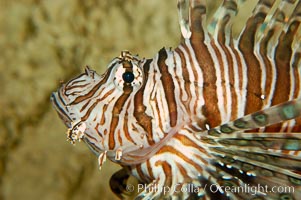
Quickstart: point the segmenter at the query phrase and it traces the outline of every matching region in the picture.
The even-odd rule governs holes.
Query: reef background
[[[109,186],[109,178],[119,167],[108,160],[100,172],[98,168],[97,159],[83,143],[78,143],[74,146],[66,142],[66,129],[54,110],[50,102],[50,94],[58,88],[61,81],[65,82],[79,73],[83,72],[84,66],[88,65],[99,73],[103,73],[110,60],[119,55],[121,50],[129,50],[134,54],[138,53],[140,57],[152,58],[161,47],[176,47],[180,38],[176,0],[154,0],[150,1],[142,0],[87,0],[83,1],[77,0],[0,0],[0,84],[1,88],[0,97],[0,200],[54,200],[79,200],[118,199],[112,193]]]

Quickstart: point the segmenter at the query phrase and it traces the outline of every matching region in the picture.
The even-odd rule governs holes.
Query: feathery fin
[[[219,41],[220,44],[225,44],[229,45],[232,37],[231,31],[232,27],[232,21],[234,17],[237,13],[237,5],[236,1],[232,0],[224,0],[223,4],[219,7],[208,26],[208,29],[215,39],[215,40]]]
[[[199,180],[222,188],[226,185],[243,187],[248,183],[248,187],[260,185],[269,189],[279,186],[289,188],[290,192],[286,194],[290,198],[294,199],[301,195],[301,168],[300,164],[301,158],[301,133],[262,133],[242,132],[293,119],[301,116],[301,99],[296,99],[291,101],[271,107],[261,111],[254,113],[248,115],[209,130],[207,136],[204,132],[196,134],[208,149],[208,151],[215,157],[210,159],[212,165],[207,167],[208,177]],[[232,193],[228,191],[221,191],[233,199],[248,199],[257,197],[260,198],[276,199],[282,197],[280,192],[268,193],[263,193],[259,191],[255,194],[251,195],[247,193]],[[214,198],[216,194],[211,194]]]
[[[182,35],[182,41],[186,39],[190,39],[193,43],[195,42],[204,41],[206,37],[208,39],[208,35],[206,27],[206,0],[178,0],[178,8],[179,22]]]
[[[182,0],[178,0],[178,5],[177,3],[178,10],[179,22],[182,35],[183,38],[185,39],[189,39],[191,37],[191,33],[189,21],[189,1]]]
[[[296,99],[279,105],[273,106],[264,110],[253,113],[245,116],[234,121],[232,121],[222,125],[209,130],[208,134],[212,136],[218,136],[222,134],[229,134],[233,133],[237,131],[245,131],[267,126],[271,125],[296,118],[301,116],[301,99]]]

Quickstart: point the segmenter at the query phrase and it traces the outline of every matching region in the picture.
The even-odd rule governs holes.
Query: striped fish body
[[[162,48],[153,59],[141,59],[125,51],[110,63],[106,72],[101,76],[87,67],[84,73],[64,84],[58,91],[53,93],[51,99],[59,115],[68,127],[67,137],[72,143],[78,140],[84,140],[96,155],[100,166],[107,158],[122,165],[123,169],[115,174],[111,180],[111,188],[121,197],[123,186],[118,183],[124,181],[132,174],[148,186],[138,197],[145,199],[154,199],[168,196],[173,198],[220,199],[296,199],[301,196],[301,139],[300,129],[301,102],[300,98],[301,74],[301,44],[300,40],[301,2],[291,0],[287,1],[262,0],[257,3],[243,30],[237,38],[232,37],[231,26],[240,5],[237,1],[225,0],[217,11],[210,23],[206,25],[206,5],[204,0],[179,0],[178,5],[182,38],[180,45],[175,50]],[[226,190],[224,186],[241,187],[246,186],[265,186],[270,190],[276,187],[287,187],[287,191],[275,191],[238,192]],[[167,192],[157,189],[161,187],[171,188]],[[178,188],[191,188],[184,193]]]

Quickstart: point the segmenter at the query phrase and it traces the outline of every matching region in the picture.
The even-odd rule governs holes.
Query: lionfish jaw
[[[57,92],[53,92],[50,99],[52,103],[53,106],[64,123],[68,128],[67,132],[66,133],[67,137],[67,141],[71,141],[71,144],[75,144],[75,141],[80,141],[83,139],[85,130],[87,129],[87,127],[86,123],[80,120],[72,119],[71,116],[71,108],[69,105],[70,101],[69,100],[64,94],[64,84]]]
[[[120,164],[129,165],[133,165],[142,163],[149,159],[149,158],[153,156],[176,134],[177,132],[187,123],[183,122],[173,128],[168,132],[166,133],[164,138],[163,138],[158,142],[151,146],[138,145],[134,146],[127,146],[119,147],[117,150],[113,151],[107,151],[107,155],[109,159]]]
[[[85,131],[87,127],[81,120],[80,115],[79,107],[81,107],[76,104],[72,104],[76,101],[76,99],[81,97],[83,92],[88,90],[98,84],[103,79],[95,71],[86,66],[84,73],[83,73],[64,84],[62,84],[58,90],[52,93],[50,99],[54,108],[57,112],[59,116],[68,128],[67,135],[68,139],[73,143],[77,140],[81,140]]]
[[[68,99],[63,96],[65,95],[61,95],[60,92],[63,88],[63,86],[57,91],[52,93],[50,99],[54,108],[56,111],[58,115],[64,123],[68,128],[72,128],[72,120],[69,115],[68,110]]]

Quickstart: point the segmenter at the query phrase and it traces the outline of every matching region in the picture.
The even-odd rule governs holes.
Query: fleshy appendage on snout
[[[66,133],[67,135],[67,141],[70,141],[73,145],[77,141],[83,140],[87,143],[91,143],[93,147],[91,149],[94,153],[98,155],[102,152],[103,146],[99,146],[102,142],[102,138],[95,135],[95,131],[93,132],[90,125],[85,120],[81,113],[83,108],[90,102],[93,97],[93,91],[97,90],[100,85],[102,77],[88,67],[86,67],[85,72],[67,82],[68,83],[62,85],[57,91],[52,93],[51,98],[50,98],[53,106],[64,123],[68,129]],[[89,140],[86,140],[88,136]]]

